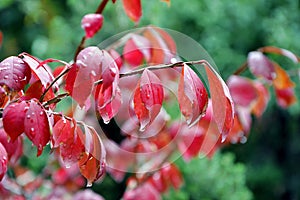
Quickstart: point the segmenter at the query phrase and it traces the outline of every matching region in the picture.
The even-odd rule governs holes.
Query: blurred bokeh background
[[[203,199],[207,200],[226,199],[255,199],[259,200],[272,199],[300,199],[300,108],[299,103],[286,110],[279,108],[273,99],[262,118],[256,119],[246,144],[229,146],[222,149],[212,160],[204,159],[197,159],[186,165],[181,160],[177,161],[184,175],[186,183],[180,191],[171,191],[163,197],[167,199]],[[143,16],[138,26],[152,24],[160,27],[172,29],[183,33],[198,41],[207,51],[215,61],[224,79],[234,72],[246,59],[248,52],[267,45],[288,49],[300,56],[300,0],[238,0],[234,1],[200,0],[171,0],[171,6],[157,0],[143,0]],[[80,26],[80,22],[83,15],[94,11],[100,1],[94,0],[0,0],[0,30],[3,34],[3,42],[0,48],[0,60],[11,55],[16,55],[24,51],[42,59],[55,58],[68,61],[72,60],[76,48],[84,34]],[[96,45],[105,39],[117,33],[136,27],[125,15],[120,0],[114,5],[110,2],[104,12],[104,25],[102,29],[88,44]],[[122,188],[122,184],[117,184],[107,176],[102,184],[93,186],[94,190],[102,194],[107,199],[116,199],[118,190]],[[274,56],[273,58],[281,64],[283,68],[288,69],[297,85],[296,90],[299,98],[299,67],[287,59]]]

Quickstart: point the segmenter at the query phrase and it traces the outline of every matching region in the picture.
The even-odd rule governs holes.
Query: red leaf
[[[1,182],[3,178],[7,171],[8,167],[8,160],[7,153],[3,145],[0,142],[0,182]]]
[[[8,98],[6,91],[1,85],[0,88],[0,107],[2,107],[7,102]]]
[[[73,86],[72,86],[74,70],[71,75],[70,73],[70,79],[68,74],[67,81],[69,78],[68,85],[68,91],[70,91],[73,93],[71,95],[73,99],[75,99],[82,108],[85,104],[92,91],[94,84],[95,81],[100,79],[101,77],[104,54],[98,47],[91,46],[84,49],[79,53],[77,57],[76,64],[78,68],[78,71],[75,78]]]
[[[295,103],[297,100],[296,95],[295,97],[294,89],[292,88],[280,89],[276,89],[275,87],[275,89],[277,100],[278,105],[279,105],[284,108],[286,108]]]
[[[68,91],[71,96],[72,96],[73,88],[76,78],[77,73],[79,69],[77,65],[75,64],[73,64],[66,76],[66,79],[65,90]]]
[[[1,30],[0,32],[0,48],[1,48],[3,40],[3,34]]]
[[[39,99],[42,94],[44,93],[45,89],[41,83],[41,81],[40,80],[31,84],[27,90],[26,91],[24,96],[20,98],[22,98],[24,100],[29,100],[33,98]],[[52,89],[50,89],[46,94],[43,100],[46,101],[51,99],[55,97],[55,95]]]
[[[256,99],[258,95],[257,96],[257,91],[254,85],[251,80],[247,78],[234,75],[231,75],[227,81],[227,85],[229,89],[231,95],[234,102],[235,103],[238,105],[246,107],[251,105]]]
[[[48,119],[46,112],[37,100],[31,100],[29,103],[29,108],[26,113],[26,116],[24,121],[24,125],[25,133],[27,136],[33,143],[37,148],[38,149],[37,156],[39,156],[42,152],[45,145],[49,142],[50,136],[50,131]]]
[[[174,41],[170,35],[166,32],[163,30],[156,27],[148,26],[143,33],[146,38],[151,42],[151,57],[149,62],[154,64],[169,63],[170,63],[172,58],[175,57],[176,53],[176,45]]]
[[[125,12],[130,19],[135,22],[138,23],[139,20],[142,15],[142,13],[141,0],[122,0]]]
[[[179,169],[173,164],[168,164],[170,163],[166,164],[165,164],[161,170],[162,175],[166,182],[173,186],[175,189],[179,189],[183,183],[183,178],[181,174]]]
[[[92,183],[100,178],[104,175],[105,171],[105,167],[106,163],[105,159],[106,153],[104,146],[100,138],[95,130],[91,127],[84,126],[85,132],[85,153],[78,163],[80,170],[81,174],[86,178],[88,182],[87,186],[91,186]]]
[[[191,126],[199,121],[199,120],[205,112],[207,106],[208,100],[208,95],[206,90],[202,82],[198,76],[196,74],[188,65],[183,65],[180,80],[178,88],[178,100],[181,113],[183,114],[187,122],[187,124]]]
[[[234,118],[234,111],[233,102],[229,92],[229,90],[222,78],[219,75],[213,68],[213,67],[209,65],[205,65],[205,69],[207,74],[209,85],[212,103],[213,113],[213,118],[217,125],[219,131],[222,135],[222,141],[224,141],[231,128],[233,124]]]
[[[84,147],[82,139],[83,138],[83,134],[80,128],[77,127],[76,122],[75,120],[70,121],[63,118],[57,122],[53,128],[53,146],[55,147],[59,147],[60,149],[60,154],[64,163],[66,167],[68,167],[77,162],[80,158],[84,151]]]
[[[140,123],[140,130],[142,131],[151,124],[160,111],[161,109],[162,104],[164,96],[164,92],[163,89],[162,84],[158,78],[154,73],[147,69],[145,69],[142,75],[134,94],[134,110],[137,117]]]
[[[6,150],[8,155],[8,159],[11,164],[15,164],[16,162],[20,157],[23,153],[23,147],[22,138],[20,137],[16,138],[18,139],[13,142],[11,139],[9,142],[8,138],[9,140],[8,136],[4,130],[5,129],[0,129],[0,143],[4,146]]]
[[[31,75],[30,69],[28,65],[21,59],[15,56],[12,56],[7,58],[0,63],[0,85],[5,85],[12,90],[19,91],[23,89],[25,85],[29,82]]]
[[[151,51],[150,53],[151,45],[151,44],[148,39],[142,36],[134,34],[131,34],[131,37],[126,43],[123,50],[123,56],[125,61],[131,65],[131,66],[136,67],[142,64],[144,59],[148,62],[150,59]]]
[[[32,71],[35,76],[35,78],[41,81],[41,82],[45,89],[46,88],[53,82],[54,78],[52,74],[51,69],[46,64],[42,64],[41,66],[41,61],[38,60],[38,59],[31,55],[26,53],[23,53],[19,55],[26,64],[30,67]],[[56,91],[58,87],[57,84],[54,84],[53,87],[54,91]],[[31,78],[33,78],[32,76]],[[35,83],[35,80],[34,81]]]
[[[262,53],[257,51],[252,51],[254,52],[250,52],[248,55],[247,61],[249,66],[250,71],[256,76],[265,78],[267,80],[272,81],[276,76],[274,67],[271,61]]]
[[[87,14],[82,18],[81,25],[82,27],[85,31],[86,38],[91,38],[101,29],[103,22],[103,16],[100,14]]]
[[[101,84],[97,86],[97,88],[96,92],[99,91],[99,94],[97,99],[95,99],[96,107],[96,108],[104,122],[105,123],[109,123],[109,122],[118,112],[121,106],[122,102],[121,93],[119,88],[117,88],[113,97],[112,96],[112,89],[106,89],[104,93],[102,92],[103,88],[103,84]],[[111,99],[112,98],[113,99],[109,101],[111,102],[104,104],[104,102],[108,102],[109,99]]]
[[[6,107],[3,112],[3,126],[6,132],[9,136],[13,143],[18,137],[18,136],[24,132],[24,122],[27,110],[28,110],[29,106],[27,102],[23,101],[21,102],[13,103]]]

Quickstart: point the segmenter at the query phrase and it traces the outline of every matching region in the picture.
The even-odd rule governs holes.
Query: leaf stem
[[[248,68],[248,64],[247,61],[243,63],[233,74],[234,75],[239,75],[243,72]]]

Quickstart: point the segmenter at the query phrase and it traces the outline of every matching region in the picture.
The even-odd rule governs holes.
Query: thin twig
[[[243,72],[248,68],[248,64],[247,61],[243,63],[233,74],[234,75],[239,75]]]

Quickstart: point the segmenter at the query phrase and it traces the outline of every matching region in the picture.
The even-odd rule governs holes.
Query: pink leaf
[[[122,0],[125,12],[130,19],[135,22],[138,23],[139,20],[142,15],[142,13],[141,0]]]
[[[209,85],[212,103],[213,113],[213,118],[215,121],[217,125],[219,131],[222,135],[222,141],[224,141],[231,128],[233,124],[234,118],[234,108],[232,99],[228,88],[223,80],[219,75],[214,69],[212,66],[208,65],[205,64],[205,69],[207,74]]]
[[[72,73],[72,76],[70,77],[71,81],[70,82],[72,83],[68,83],[68,91],[71,90],[72,94],[71,93],[72,98],[76,100],[81,107],[82,107],[86,104],[85,103],[90,95],[94,86],[95,81],[100,79],[101,77],[104,54],[98,47],[91,46],[84,49],[78,54],[76,62],[76,66],[78,67],[78,72],[77,70],[75,81],[74,79],[73,89],[72,86],[74,70]]]
[[[250,70],[255,76],[262,77],[269,81],[272,81],[276,76],[274,67],[271,61],[262,53],[257,51],[253,51],[248,54],[248,56],[247,60],[249,67]]]
[[[41,82],[45,89],[46,88],[51,84],[54,79],[50,67],[45,64],[41,65],[41,61],[38,60],[38,59],[31,55],[26,53],[23,53],[18,56],[22,58],[22,59],[31,69],[34,75],[34,78],[41,81]],[[55,84],[53,85],[54,91],[56,91],[58,87],[57,84]],[[32,76],[31,79],[33,78]],[[34,82],[36,81],[35,79]]]
[[[227,81],[227,85],[234,102],[235,103],[238,105],[244,106],[245,107],[250,106],[251,103],[256,100],[257,96],[257,91],[253,83],[250,79],[247,78],[234,75],[231,75]]]
[[[120,55],[116,50],[112,49],[110,50],[108,51],[110,52],[108,52],[114,60],[117,65],[119,70],[120,70],[121,66],[122,68],[123,62],[123,61]]]
[[[27,110],[28,110],[29,106],[27,102],[23,101],[20,102],[14,103],[13,103],[8,106],[4,109],[3,116],[3,125],[6,132],[9,136],[12,141],[14,142],[18,137],[18,136],[24,132],[24,122]]]
[[[178,88],[178,100],[181,113],[183,114],[187,122],[187,124],[191,126],[199,121],[199,120],[205,112],[207,106],[208,100],[208,95],[206,90],[202,82],[195,72],[187,65],[183,65],[180,80]]]
[[[137,88],[135,89],[134,98],[134,109],[136,116],[137,116],[140,123],[140,130],[142,131],[152,123],[155,118],[159,113],[160,112],[164,96],[164,92],[163,89],[162,84],[158,78],[154,73],[147,69],[145,69],[142,75],[139,83]]]
[[[31,72],[29,66],[21,59],[15,56],[12,56],[7,58],[0,63],[0,85],[5,85],[12,90],[19,91],[23,89],[25,85],[29,82],[31,76]]]
[[[103,16],[100,14],[87,14],[82,18],[81,25],[84,30],[85,30],[86,38],[91,38],[101,29],[103,22]]]
[[[2,144],[0,142],[0,182],[1,182],[3,178],[7,171],[8,167],[8,159],[6,150]]]
[[[33,143],[37,148],[38,149],[37,156],[39,156],[42,152],[45,145],[49,142],[50,136],[50,131],[48,119],[46,112],[37,100],[31,100],[29,103],[29,108],[26,113],[26,116],[24,121],[24,125],[25,133],[27,136]]]
[[[88,200],[86,199],[91,200],[104,200],[104,198],[98,194],[94,192],[95,191],[89,189],[85,189],[85,190],[78,191],[73,197],[72,199],[75,200],[83,200],[85,199]]]

